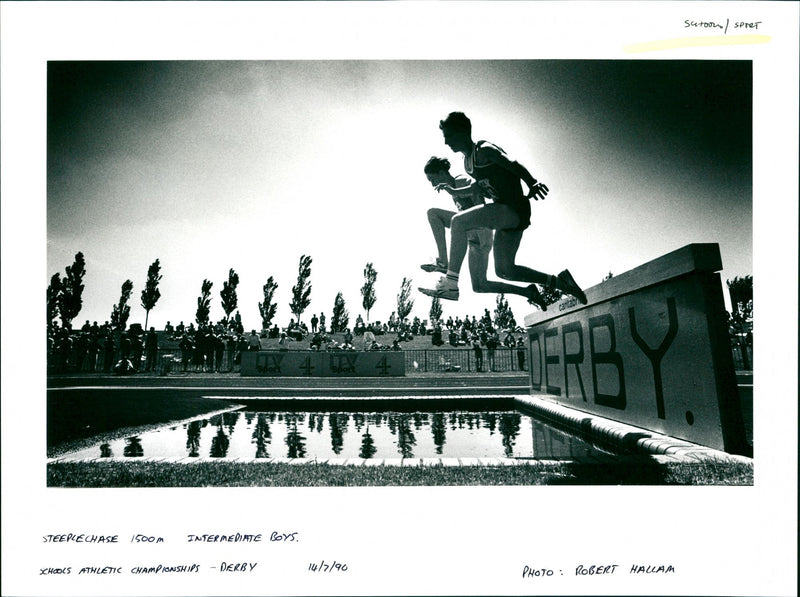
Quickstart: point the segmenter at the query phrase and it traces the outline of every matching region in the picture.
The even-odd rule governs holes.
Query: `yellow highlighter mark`
[[[743,35],[733,36],[722,35],[718,36],[685,37],[654,41],[628,45],[623,48],[626,53],[638,53],[668,50],[682,48],[736,45],[762,44],[771,41],[771,36],[763,35]]]

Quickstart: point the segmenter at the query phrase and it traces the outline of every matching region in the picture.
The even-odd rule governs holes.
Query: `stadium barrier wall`
[[[312,351],[255,351],[242,353],[241,376],[334,377],[392,377],[405,375],[405,357],[402,352],[376,351],[371,352],[347,351],[316,352]]]
[[[570,297],[550,306],[546,312],[536,312],[525,317],[530,359],[531,393],[565,406],[728,452],[747,453],[747,447],[719,273],[722,267],[718,244],[691,244],[586,290],[588,302],[585,306]]]
[[[525,345],[512,348],[506,347],[498,348],[493,360],[484,346],[482,363],[477,363],[473,349],[466,348],[403,349],[402,353],[405,357],[406,375],[434,372],[451,373],[464,372],[469,373],[480,372],[521,373],[527,372],[528,349]],[[159,375],[212,372],[228,374],[240,372],[239,351],[226,350],[220,358],[196,359],[192,353],[185,359],[180,349],[160,348],[157,353],[155,369],[151,372]],[[88,354],[81,358],[76,349],[66,358],[59,354],[48,355],[48,374],[97,374],[112,373],[112,367],[122,356],[118,350],[112,355],[107,371],[102,348],[100,353]],[[750,369],[746,365],[752,362],[753,346],[731,346],[736,371]],[[146,358],[143,354],[138,365],[138,372],[146,372]],[[743,349],[747,356],[743,357]]]

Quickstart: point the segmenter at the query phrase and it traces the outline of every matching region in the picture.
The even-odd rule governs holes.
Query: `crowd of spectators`
[[[438,347],[469,348],[474,351],[478,369],[482,371],[484,347],[490,370],[494,370],[494,357],[498,347],[525,347],[523,332],[512,320],[509,328],[497,329],[487,308],[482,316],[449,317],[445,320],[429,322],[418,317],[401,319],[393,312],[387,322],[376,321],[366,324],[359,314],[353,328],[335,335],[327,328],[324,314],[312,315],[310,332],[305,323],[292,319],[283,330],[276,325],[258,332],[245,333],[239,317],[212,325],[185,325],[183,321],[174,327],[169,320],[160,334],[152,327],[146,331],[137,323],[123,331],[113,330],[108,321],[101,325],[87,321],[79,330],[58,329],[48,335],[48,361],[54,371],[100,372],[125,374],[140,372],[164,372],[164,368],[198,372],[227,372],[236,370],[241,361],[241,352],[262,349],[262,339],[277,339],[278,350],[289,350],[292,344],[308,341],[308,345],[295,345],[299,349],[337,351],[397,351],[402,350],[401,344],[417,337],[429,337],[432,345]],[[169,362],[159,364],[160,354],[168,351]]]
[[[48,363],[58,372],[73,371],[79,372],[132,373],[139,371],[156,371],[159,345],[159,336],[152,326],[146,333],[139,324],[135,324],[125,331],[114,331],[108,321],[101,325],[87,321],[79,330],[61,328],[48,333]]]

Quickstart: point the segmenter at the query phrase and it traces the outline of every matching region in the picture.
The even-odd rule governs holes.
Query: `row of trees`
[[[48,333],[54,333],[58,327],[57,319],[61,319],[61,329],[71,329],[72,323],[82,309],[83,280],[86,273],[84,253],[78,252],[75,256],[73,264],[65,268],[66,275],[62,277],[57,271],[51,278],[47,290],[47,305]],[[146,312],[145,329],[151,311],[155,306],[161,295],[158,285],[162,277],[160,263],[157,258],[149,267],[145,287],[141,294],[141,304]],[[116,329],[125,329],[130,312],[129,300],[133,290],[132,280],[127,280],[122,284],[120,300],[113,306],[109,324]]]
[[[83,281],[86,271],[84,254],[79,251],[72,266],[66,266],[66,276],[57,273],[52,276],[47,291],[48,333],[54,333],[59,327],[69,330],[82,307]],[[292,289],[292,296],[289,306],[291,312],[299,322],[302,315],[311,303],[311,268],[313,261],[310,256],[302,255],[299,262],[297,280]],[[150,311],[155,307],[161,296],[159,285],[162,278],[160,260],[156,259],[149,267],[144,289],[141,294],[141,305],[146,311],[145,330],[148,324]],[[122,283],[119,301],[112,308],[109,322],[113,330],[125,330],[130,314],[130,300],[135,286],[129,278]],[[232,267],[220,293],[221,305],[225,315],[225,323],[230,322],[234,311],[239,320],[237,290],[240,280],[239,276]],[[278,306],[274,299],[278,285],[271,275],[263,287],[263,302],[257,303],[263,329],[269,328],[276,314]],[[361,289],[363,307],[369,320],[369,315],[377,300],[375,286],[378,274],[372,263],[367,263],[364,272],[364,284]],[[213,282],[204,278],[201,287],[201,292],[197,300],[195,320],[199,326],[209,324],[211,306]],[[349,315],[341,290],[336,296],[332,310],[331,331],[341,332],[349,327]],[[400,292],[397,297],[397,315],[403,320],[412,312],[414,302],[411,296],[411,279],[403,278]],[[434,299],[431,309],[431,319],[438,319],[441,315],[441,305],[438,299]]]

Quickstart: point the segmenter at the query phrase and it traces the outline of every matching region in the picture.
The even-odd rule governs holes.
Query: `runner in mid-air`
[[[468,234],[471,230],[489,228],[495,231],[493,246],[496,273],[501,279],[531,283],[529,290],[537,283],[562,291],[575,297],[584,305],[588,300],[568,270],[563,270],[558,276],[547,274],[516,264],[515,260],[524,230],[530,226],[530,197],[535,200],[544,199],[549,191],[548,187],[535,179],[525,167],[509,158],[501,148],[486,141],[473,142],[470,119],[462,112],[452,112],[440,124],[445,144],[453,150],[464,155],[465,170],[475,181],[469,187],[457,189],[446,183],[439,184],[436,190],[444,190],[453,195],[466,193],[467,189],[479,188],[483,195],[491,199],[492,203],[475,206],[455,214],[450,221],[451,243],[447,270],[434,289],[420,289],[424,294],[450,300],[459,300],[458,282],[460,270],[467,251]],[[544,310],[545,306],[531,291],[529,299]],[[524,181],[529,193],[524,195],[520,181]]]
[[[477,228],[467,231],[468,263],[473,291],[483,293],[495,293],[518,294],[545,309],[545,304],[535,284],[523,287],[487,279],[488,262],[493,242],[493,231],[488,228]],[[444,185],[452,189],[451,194],[459,212],[485,203],[480,187],[473,185],[473,180],[465,176],[453,176],[450,172],[450,161],[444,158],[431,157],[425,165],[424,171],[430,183],[437,189]],[[430,208],[427,213],[429,221],[437,247],[439,256],[434,263],[420,266],[424,271],[446,273],[447,269],[447,251],[445,229],[450,227],[450,223],[456,212],[438,208]]]

